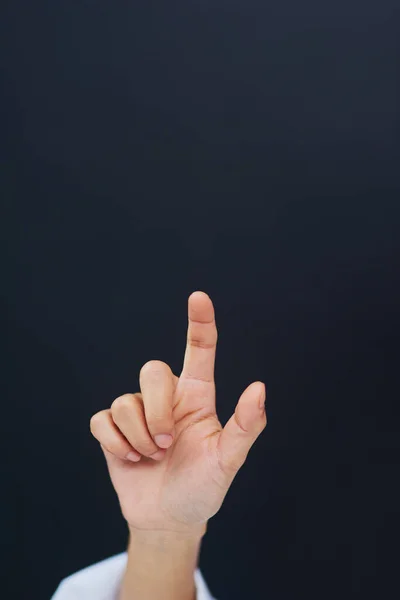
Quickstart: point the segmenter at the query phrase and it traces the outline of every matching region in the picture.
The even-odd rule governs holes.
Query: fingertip
[[[126,459],[127,459],[133,462],[138,462],[141,460],[141,456],[139,453],[132,451],[131,451],[126,455]]]
[[[165,449],[169,448],[172,444],[173,443],[173,439],[172,435],[168,434],[159,434],[155,435],[154,440],[159,447]]]
[[[196,325],[196,327],[212,324],[214,322],[215,327],[215,312],[213,303],[210,297],[205,292],[199,291],[195,291],[189,296],[188,303],[188,312],[189,324]]]
[[[166,453],[165,454],[165,449],[159,449],[154,453],[152,454],[148,457],[154,460],[158,461],[163,459]]]
[[[195,290],[190,294],[189,299],[199,297],[205,298],[203,297],[209,298],[208,294],[206,292],[199,290]]]

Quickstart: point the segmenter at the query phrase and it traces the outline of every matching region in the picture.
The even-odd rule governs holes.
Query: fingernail
[[[140,461],[141,457],[141,455],[135,452],[131,451],[127,454],[126,458],[131,461],[136,462]]]
[[[154,438],[155,441],[158,446],[165,449],[170,447],[173,441],[173,439],[171,435],[167,434],[156,434]]]
[[[260,394],[259,406],[261,410],[264,409],[265,405],[266,398],[265,385],[263,385],[263,389],[261,395]]]

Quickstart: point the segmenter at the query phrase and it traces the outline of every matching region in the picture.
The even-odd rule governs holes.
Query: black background
[[[218,412],[223,424],[228,420],[244,387],[259,378],[268,384],[268,427],[254,446],[205,537],[199,566],[217,600],[380,597],[396,598],[399,447],[398,426],[400,205],[399,148],[399,7],[396,1],[195,0],[163,1],[23,1],[6,2],[2,10],[3,166],[1,175],[3,268],[0,312],[5,326],[1,431],[3,474],[1,533],[5,547],[4,598],[49,599],[62,577],[125,548],[126,531],[99,447],[89,432],[89,417],[122,393],[138,391],[139,368],[149,359],[165,360],[179,374],[185,345],[187,296],[197,288],[206,291],[214,301],[219,333],[216,373]]]

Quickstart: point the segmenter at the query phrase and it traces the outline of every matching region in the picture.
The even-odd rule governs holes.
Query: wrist
[[[130,544],[135,541],[146,546],[169,546],[185,544],[191,544],[202,541],[201,540],[207,531],[207,522],[195,526],[175,528],[149,529],[138,528],[128,524],[129,538],[129,542]]]
[[[161,597],[165,600],[193,600],[196,596],[194,572],[197,566],[201,546],[201,542],[206,530],[206,523],[200,527],[190,528],[149,530],[141,529],[128,525],[129,531],[128,560],[121,590],[120,600],[126,600],[134,598],[138,600]]]

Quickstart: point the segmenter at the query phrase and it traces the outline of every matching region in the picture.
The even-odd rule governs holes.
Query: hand
[[[178,378],[166,363],[156,360],[148,361],[140,371],[140,393],[126,394],[117,398],[108,409],[95,413],[90,422],[91,432],[100,443],[106,458],[112,483],[118,496],[122,512],[130,528],[137,530],[175,532],[193,531],[204,526],[211,517],[217,513],[236,474],[245,461],[250,448],[266,426],[265,387],[262,382],[253,382],[243,392],[229,421],[222,427],[216,414],[214,372],[217,332],[212,301],[205,293],[196,291],[188,298],[188,334],[183,369]]]

